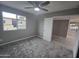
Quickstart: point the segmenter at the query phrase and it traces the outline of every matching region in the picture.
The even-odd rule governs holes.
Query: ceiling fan
[[[48,4],[51,2],[47,1],[28,1],[28,3],[29,3],[34,6],[24,7],[24,9],[32,9],[32,8],[36,11],[42,10],[45,11],[49,11],[46,9],[42,7],[49,5]]]

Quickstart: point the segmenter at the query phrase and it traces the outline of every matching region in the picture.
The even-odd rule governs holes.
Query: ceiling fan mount
[[[32,9],[32,8],[36,11],[42,10],[45,11],[49,11],[46,9],[42,7],[48,6],[47,5],[51,2],[47,1],[28,1],[29,5],[30,4],[34,6],[24,7],[24,9]]]

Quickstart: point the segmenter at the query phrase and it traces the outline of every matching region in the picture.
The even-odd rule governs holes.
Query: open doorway
[[[58,41],[64,41],[62,40],[66,39],[67,32],[69,20],[54,20],[53,23],[53,38]]]
[[[78,44],[77,40],[78,42],[77,34],[79,27],[79,15],[70,15],[66,16],[60,16],[54,17],[53,25],[53,29],[52,38],[53,36],[52,40],[57,42],[64,47],[72,51],[73,53],[73,57],[76,57],[78,45],[77,47],[76,44],[77,42]]]
[[[68,27],[69,23],[69,19],[57,19],[53,21],[53,34],[52,32],[53,39],[51,40],[55,41],[61,45],[69,49],[71,48],[68,48],[68,43],[66,39],[67,35]]]

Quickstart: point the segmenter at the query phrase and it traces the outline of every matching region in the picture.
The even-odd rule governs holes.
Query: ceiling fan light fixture
[[[36,11],[40,11],[41,10],[37,7],[33,9]]]

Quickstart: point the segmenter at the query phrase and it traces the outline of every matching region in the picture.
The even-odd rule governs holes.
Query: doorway
[[[64,40],[66,40],[67,31],[69,22],[69,20],[54,20],[53,23],[53,33],[52,37],[53,35],[53,40],[57,40],[56,41],[64,43]]]
[[[73,51],[73,57],[77,57],[76,56],[78,57],[78,53],[77,52],[78,46],[76,45],[79,45],[75,43],[78,43],[79,39],[79,36],[77,35],[79,28],[79,15],[70,15],[68,16],[58,16],[54,18],[53,25],[53,33],[52,38],[53,36],[52,40],[54,40],[64,47],[72,51]],[[61,19],[62,19],[62,20],[61,21]],[[77,37],[78,37],[78,38],[77,39]]]

